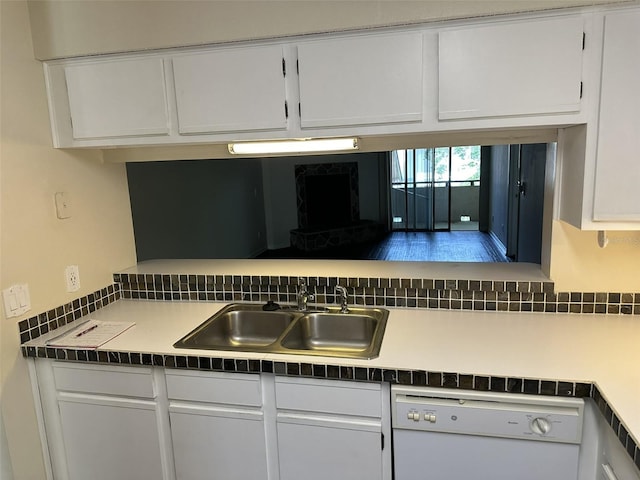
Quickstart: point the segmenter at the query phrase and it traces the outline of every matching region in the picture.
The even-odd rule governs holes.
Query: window
[[[447,230],[451,228],[451,215],[455,214],[454,222],[476,220],[478,207],[476,199],[480,180],[481,146],[456,146],[425,149],[397,150],[391,152],[391,205],[393,229],[420,230]],[[450,188],[457,188],[455,197],[450,194]],[[464,199],[464,205],[460,206],[460,199]],[[458,212],[458,205],[464,212]],[[452,209],[452,201],[456,208]]]

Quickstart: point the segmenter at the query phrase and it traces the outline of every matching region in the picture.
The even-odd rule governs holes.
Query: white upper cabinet
[[[176,55],[172,57],[178,120],[178,130],[180,134],[200,134],[237,131],[284,130],[287,126],[287,118],[285,112],[285,86],[282,45],[271,45],[270,46],[224,49],[195,53]]]
[[[121,137],[169,135],[169,119],[164,72],[164,61],[160,58],[136,59],[101,61],[73,64],[64,67],[64,74],[68,96],[68,106],[71,122],[73,139],[100,139]]]
[[[423,37],[421,32],[391,35],[371,35],[298,44],[298,56],[301,128],[330,127],[415,122],[421,122],[423,113]]]
[[[594,197],[593,216],[594,221],[625,221],[640,222],[640,95],[637,90],[640,83],[640,9],[632,12],[624,12],[606,15],[604,22],[604,39],[602,65],[602,76],[596,157],[595,193]]]
[[[616,168],[633,169],[631,157],[620,158],[617,152],[637,150],[638,135],[623,133],[637,128],[638,96],[626,93],[638,75],[637,46],[635,9],[619,6],[569,12],[563,11],[461,20],[414,26],[266,40],[252,43],[179,48],[156,52],[137,52],[101,57],[53,60],[44,63],[54,147],[109,147],[211,144],[223,145],[229,142],[291,138],[352,136],[381,138],[393,135],[451,133],[478,136],[486,132],[486,142],[505,129],[561,128],[587,125],[586,156],[578,156],[571,167],[585,171],[575,191],[590,196],[583,205],[590,221],[625,221],[639,216],[625,202],[608,194]],[[615,187],[624,193],[635,188],[631,174]],[[603,18],[607,18],[604,59],[602,58]],[[594,178],[596,149],[599,168],[597,183]],[[613,157],[618,167],[610,169]]]
[[[640,230],[640,163],[637,158],[640,147],[640,97],[637,92],[638,81],[640,73],[640,10],[636,7],[617,10],[596,15],[594,23],[601,35],[591,43],[595,53],[593,62],[597,73],[588,123],[561,129],[558,138],[559,166],[558,187],[558,218],[582,230]]]
[[[536,115],[578,112],[581,107],[581,85],[583,41],[583,20],[581,16],[487,24],[441,31],[439,35],[439,80],[438,95],[440,120]]]

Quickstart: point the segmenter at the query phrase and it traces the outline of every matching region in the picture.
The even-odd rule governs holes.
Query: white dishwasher
[[[584,401],[580,399],[419,387],[392,386],[392,416],[395,480],[576,480],[578,476],[580,445],[582,433]]]

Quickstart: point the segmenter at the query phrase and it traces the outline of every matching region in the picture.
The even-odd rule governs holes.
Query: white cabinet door
[[[241,374],[225,372],[205,372],[176,370],[172,369],[165,372],[176,477],[180,480],[220,479],[225,480],[259,480],[268,478],[266,441],[264,415],[262,411],[262,394],[261,381],[258,375]]]
[[[199,53],[177,55],[172,58],[176,96],[179,130],[179,134],[196,134],[237,131],[284,130],[287,125],[287,118],[285,114],[285,88],[282,45],[260,47],[225,49]]]
[[[165,84],[163,60],[159,58],[134,58],[136,59],[105,61],[67,65],[64,69],[69,102],[73,139],[89,139],[138,136],[169,135],[169,119]]]
[[[275,388],[277,413],[276,418],[280,480],[310,480],[339,479],[370,480],[391,478],[391,459],[390,446],[385,446],[383,434],[390,435],[388,419],[390,413],[387,409],[389,391],[380,384],[375,384],[300,378],[275,378]]]
[[[441,31],[439,35],[439,120],[576,112],[580,110],[583,39],[583,21],[580,16],[478,26]]]
[[[280,480],[315,480],[338,479],[361,480],[381,480],[383,476],[382,451],[382,439],[380,425],[373,422],[342,421],[332,418],[322,420],[301,416],[294,418],[278,415],[279,419],[277,424]]]
[[[64,447],[70,480],[111,480],[115,479],[146,480],[157,480],[163,478],[163,464],[158,432],[157,416],[154,403],[149,401],[86,395],[60,393],[58,402]]]
[[[423,38],[421,33],[400,34],[347,38],[306,43],[298,45],[301,128],[325,127],[415,122],[422,121],[423,101]]]
[[[640,10],[605,15],[604,42],[596,166],[595,189],[593,216],[594,221],[621,221],[640,222],[640,95],[637,90],[640,83]]]
[[[261,411],[246,411],[202,405],[172,404],[170,408],[171,432],[176,472],[176,478],[182,480],[201,480],[210,479],[233,480],[254,480],[267,479],[267,463],[264,424]]]

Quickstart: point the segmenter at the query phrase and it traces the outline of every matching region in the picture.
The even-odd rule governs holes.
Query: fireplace
[[[298,225],[300,229],[316,230],[330,228],[343,227],[359,220],[359,194],[357,161],[347,163],[336,163],[305,165],[296,165],[295,170],[297,201]]]
[[[295,175],[297,202],[298,228],[291,231],[290,236],[291,245],[299,250],[312,251],[361,242],[377,237],[383,229],[378,223],[360,219],[360,208],[358,166],[357,162],[334,163],[295,165]]]

